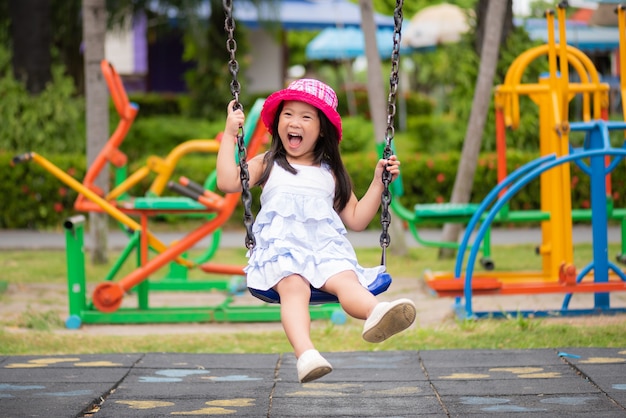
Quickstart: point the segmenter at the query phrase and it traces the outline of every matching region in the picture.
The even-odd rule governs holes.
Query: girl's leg
[[[310,323],[309,302],[311,293],[310,284],[299,275],[291,275],[282,279],[275,287],[281,299],[281,322],[287,337],[294,350],[296,357],[298,357],[307,350],[314,348],[310,335]]]
[[[385,340],[393,335],[406,329],[413,323],[416,317],[416,309],[414,304],[411,300],[404,298],[389,302],[381,302],[359,283],[356,274],[351,271],[344,271],[328,279],[322,289],[337,296],[344,310],[350,315],[359,319],[366,319],[362,336],[366,341],[377,343]]]
[[[329,278],[321,290],[336,295],[342,307],[348,315],[358,319],[367,319],[374,308],[379,303],[375,296],[360,284],[356,275],[353,271],[348,270],[339,273]]]
[[[275,290],[279,293],[281,301],[281,321],[287,337],[294,350],[297,360],[298,380],[303,383],[318,379],[332,371],[332,366],[320,354],[315,348],[310,337],[310,321],[309,304],[311,291],[310,284],[299,275],[291,275],[284,278],[275,286]]]

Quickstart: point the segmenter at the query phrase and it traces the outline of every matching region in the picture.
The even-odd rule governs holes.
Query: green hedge
[[[37,164],[31,162],[11,166],[12,155],[0,151],[0,194],[2,198],[0,205],[0,229],[23,228],[39,229],[59,227],[65,218],[75,214],[73,207],[77,194]],[[455,178],[459,157],[458,152],[432,155],[414,154],[402,157],[402,178],[405,194],[400,197],[402,205],[409,208],[418,203],[444,202],[448,200]],[[356,154],[349,154],[344,157],[345,163],[352,176],[357,196],[361,196],[370,184],[377,157],[375,152]],[[497,183],[495,154],[483,154],[479,159],[471,201],[479,203]],[[174,180],[182,175],[201,183],[205,180],[214,164],[214,156],[189,156],[182,160],[174,174]],[[578,167],[572,166],[572,185],[573,207],[589,207],[590,192],[588,176],[584,175]],[[48,160],[77,179],[83,179],[85,171],[85,157],[76,155],[45,155]],[[539,209],[539,180],[534,180],[511,200],[511,209]],[[621,163],[613,173],[613,195],[616,207],[626,207],[626,198],[622,192],[625,186],[626,167]],[[508,173],[536,157],[532,154],[510,151],[507,156]],[[145,194],[154,178],[154,174],[131,190],[131,195],[140,196]],[[241,204],[227,225],[239,228],[242,224]],[[133,172],[146,162],[145,157],[130,164],[129,171]],[[255,188],[253,192],[255,204],[253,211],[257,212],[259,189]],[[177,221],[172,216],[160,218],[169,222]],[[372,223],[373,228],[379,227],[376,218]]]

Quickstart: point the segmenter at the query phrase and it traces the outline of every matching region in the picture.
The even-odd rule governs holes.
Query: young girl
[[[367,342],[380,342],[409,327],[416,319],[415,303],[408,299],[380,303],[366,288],[385,267],[363,268],[358,264],[354,250],[346,236],[346,227],[356,231],[362,231],[378,212],[383,188],[382,173],[386,166],[394,179],[399,175],[399,162],[394,155],[388,160],[379,160],[375,168],[373,180],[364,196],[359,201],[353,192],[350,178],[340,157],[339,144],[342,138],[341,118],[337,111],[337,98],[335,92],[322,82],[311,79],[300,79],[290,84],[286,89],[273,93],[266,99],[260,116],[272,137],[270,149],[266,153],[255,156],[248,163],[250,184],[262,186],[261,206],[253,228],[256,246],[248,253],[249,261],[245,269],[248,287],[263,290],[273,288],[280,296],[282,325],[297,359],[298,380],[303,383],[317,379],[332,371],[332,366],[315,348],[310,336],[309,301],[312,287],[336,295],[345,312],[356,319],[366,319],[362,335]],[[244,124],[244,113],[239,109],[234,111],[232,101],[228,107],[227,119],[217,159],[217,185],[224,193],[241,192],[239,168],[234,159],[235,144],[239,128]]]

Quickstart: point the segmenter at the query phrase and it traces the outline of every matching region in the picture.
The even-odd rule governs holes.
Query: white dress
[[[361,284],[366,287],[375,280],[378,274],[385,271],[384,265],[373,268],[363,268],[358,264],[354,250],[346,235],[346,229],[333,206],[335,183],[331,172],[327,164],[320,167],[297,165],[292,166],[299,172],[294,175],[275,164],[261,194],[261,208],[256,218],[253,228],[256,246],[248,252],[248,264],[245,268],[248,287],[260,290],[267,290],[274,286],[283,278],[292,274],[298,274],[305,278],[315,288],[321,288],[329,277],[349,269],[355,272]]]

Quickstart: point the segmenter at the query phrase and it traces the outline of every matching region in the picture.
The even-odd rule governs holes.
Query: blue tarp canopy
[[[330,27],[359,27],[361,23],[360,5],[344,0],[282,0],[266,1],[256,5],[250,0],[233,0],[233,15],[236,22],[244,24],[249,27],[254,28],[260,26],[260,21],[280,23],[283,29],[315,30]],[[375,24],[380,28],[394,28],[394,17],[374,13]]]
[[[604,52],[616,50],[619,46],[619,31],[617,27],[596,27],[577,25],[566,25],[566,38],[567,44],[579,49],[584,52]],[[548,41],[548,35],[546,27],[542,28],[536,28],[526,29],[531,39],[536,40]],[[559,35],[558,28],[555,28],[555,41],[559,43]]]
[[[353,27],[347,28],[326,28],[307,45],[306,50],[306,58],[310,60],[327,60],[350,59],[365,55],[365,43],[363,33],[361,29]],[[377,44],[381,58],[386,59],[390,59],[393,49],[394,29],[378,29],[376,34]],[[402,51],[409,49],[403,45]]]
[[[256,0],[233,0],[232,7],[233,17],[236,24],[241,24],[254,29],[261,27],[264,23],[273,24],[279,24],[284,30],[318,30],[329,27],[359,27],[361,23],[361,13],[359,5],[346,0],[266,0],[262,1]],[[172,19],[177,19],[179,12],[178,8],[168,5],[161,4],[158,0],[151,0],[148,7],[154,11],[165,14]],[[377,28],[394,28],[394,16],[387,16],[374,12],[374,20]],[[208,0],[204,0],[198,7],[197,11],[198,15],[205,18],[211,15],[211,5]],[[219,12],[222,16],[225,12],[220,8]]]
[[[599,26],[591,26],[584,22],[568,20],[565,22],[567,44],[577,48],[586,53],[595,52],[608,52],[616,50],[619,46],[619,31],[617,27]],[[548,36],[547,23],[546,19],[535,18],[521,19],[514,19],[515,25],[524,27],[529,35],[531,39],[548,43]],[[559,43],[559,24],[555,20],[555,41]]]

